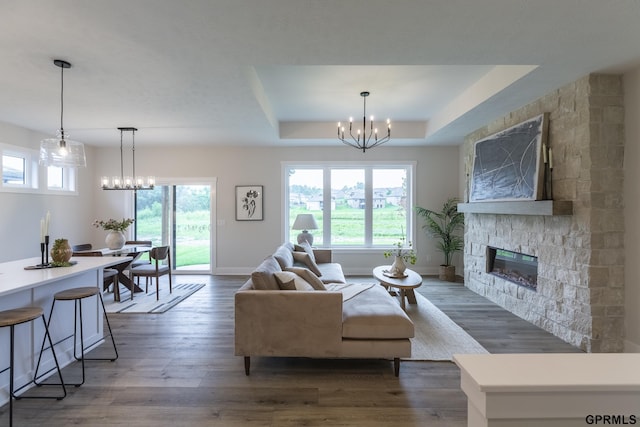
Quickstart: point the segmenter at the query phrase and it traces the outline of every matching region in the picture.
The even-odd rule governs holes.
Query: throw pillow
[[[288,272],[292,272],[299,276],[312,285],[315,290],[327,290],[323,282],[310,270],[306,268],[300,267],[290,267],[285,269]]]
[[[295,290],[295,282],[294,284],[295,277],[290,275],[290,272],[278,272],[273,274],[275,278],[278,283],[281,290]]]
[[[312,248],[308,242],[307,241],[303,241],[303,242],[294,246],[295,250],[295,251],[304,252],[308,253],[311,259],[315,262],[316,262],[315,257],[315,255]]]
[[[276,259],[272,256],[265,259],[251,274],[254,289],[259,290],[278,290],[279,288],[278,284],[274,276],[274,273],[282,271],[280,266]]]
[[[292,252],[294,260],[302,263],[309,268],[312,272],[316,274],[316,276],[321,276],[322,274],[314,260],[310,257],[308,253],[304,252]]]
[[[284,269],[293,265],[294,260],[292,254],[292,250],[288,248],[284,245],[280,245],[273,255],[280,265],[281,268]]]
[[[277,280],[280,284],[281,289],[286,290],[293,290],[312,291],[314,290],[313,286],[297,275],[292,272],[285,271],[283,272],[279,272],[274,274]]]

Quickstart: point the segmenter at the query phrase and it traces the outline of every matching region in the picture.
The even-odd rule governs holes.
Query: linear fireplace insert
[[[538,262],[537,257],[507,250],[491,247],[487,247],[487,273],[494,275],[503,279],[522,286],[535,291],[537,288]]]

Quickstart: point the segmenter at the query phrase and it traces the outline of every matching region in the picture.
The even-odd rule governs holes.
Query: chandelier
[[[60,128],[57,132],[56,138],[48,138],[41,141],[40,145],[39,160],[39,164],[44,166],[67,167],[86,167],[86,158],[83,144],[79,142],[67,139],[63,126],[64,98],[64,69],[71,68],[71,64],[66,61],[55,59],[53,64],[61,68],[60,124]]]
[[[366,97],[370,95],[369,91],[364,91],[359,94],[363,97],[363,102],[364,106],[363,111],[363,125],[362,129],[358,128],[355,136],[353,133],[353,118],[349,117],[349,132],[350,138],[345,139],[345,129],[339,121],[338,126],[338,139],[345,144],[357,149],[361,149],[364,153],[366,150],[383,144],[390,140],[391,127],[389,118],[386,122],[386,134],[380,138],[379,138],[377,129],[374,124],[374,117],[370,115],[369,124],[367,126],[366,109]],[[367,134],[367,128],[369,129]]]
[[[155,178],[151,176],[145,178],[143,177],[136,176],[135,169],[135,132],[139,129],[131,127],[119,127],[120,133],[120,161],[121,165],[120,176],[114,176],[111,178],[105,176],[101,178],[101,185],[103,190],[142,190],[153,189],[155,185]],[[124,132],[132,132],[132,176],[124,176],[123,145],[123,136]]]

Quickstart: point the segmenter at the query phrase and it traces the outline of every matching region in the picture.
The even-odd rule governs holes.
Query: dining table
[[[82,253],[87,253],[100,252],[104,256],[124,257],[123,262],[114,265],[110,267],[118,271],[118,281],[134,293],[143,292],[143,291],[125,272],[133,261],[137,259],[140,255],[151,250],[153,246],[145,245],[124,245],[121,249],[115,249],[103,248],[78,251],[74,251],[74,255],[82,255]],[[119,300],[119,292],[114,290],[117,299]]]

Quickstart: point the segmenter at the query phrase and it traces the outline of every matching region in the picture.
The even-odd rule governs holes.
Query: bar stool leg
[[[43,313],[41,317],[45,330],[45,335],[44,340],[48,339],[52,352],[54,360],[60,383],[50,384],[44,384],[37,382],[37,368],[34,374],[34,379],[16,390],[14,390],[14,377],[15,355],[14,345],[15,341],[15,325],[10,325],[10,380],[9,389],[10,393],[9,400],[9,415],[10,421],[9,426],[13,426],[13,400],[30,399],[51,399],[62,400],[67,394],[65,385],[62,378],[61,370],[53,345],[52,341],[44,315]],[[58,385],[62,387],[63,393],[61,396],[19,396],[15,394],[27,386],[32,382],[39,387],[46,385]],[[42,350],[39,357],[39,364],[42,354]]]
[[[112,343],[114,351],[115,357],[107,358],[88,358],[84,357],[84,346],[82,352],[82,356],[84,360],[103,360],[113,361],[117,360],[119,356],[114,338],[108,317],[104,303],[103,298],[100,292],[98,292],[98,296],[103,310],[104,316]],[[81,330],[82,335],[82,306],[80,303]],[[75,355],[75,349],[74,351],[74,357]]]
[[[100,361],[113,361],[117,360],[119,356],[106,311],[101,293],[99,291],[97,295],[100,301],[107,325],[115,354],[115,357],[109,358],[89,358],[85,357],[85,351],[83,335],[83,324],[82,303],[82,299],[75,300],[74,315],[74,357],[76,360],[81,362],[82,370],[82,382],[75,384],[71,384],[78,387],[85,383],[85,360]],[[81,353],[78,357],[76,344],[77,342],[77,325],[78,313],[80,320],[80,347]]]
[[[114,350],[115,357],[105,358],[89,358],[85,357],[85,353],[83,329],[82,298],[74,299],[74,321],[73,344],[73,354],[75,359],[81,363],[82,373],[81,381],[78,383],[72,383],[68,382],[65,384],[79,387],[85,383],[85,360],[104,360],[113,361],[117,360],[119,356],[110,324],[101,293],[98,291],[97,293],[105,318]],[[78,355],[77,347],[78,327],[78,318],[80,322],[80,355]],[[47,327],[50,324],[56,301],[55,297],[54,299],[49,316]],[[37,374],[40,364],[40,357],[36,369]],[[43,340],[42,349],[44,349],[45,342]]]

